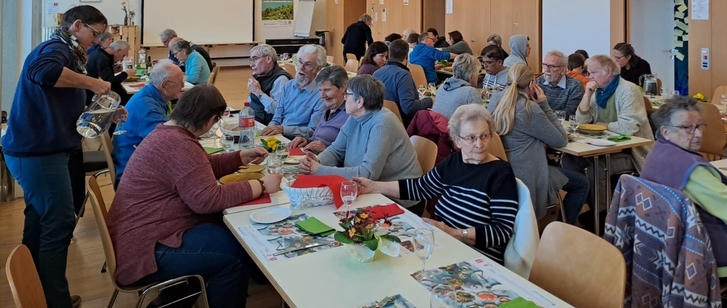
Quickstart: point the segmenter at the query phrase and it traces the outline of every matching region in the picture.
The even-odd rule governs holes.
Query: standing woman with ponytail
[[[526,64],[517,64],[509,68],[508,79],[509,85],[499,99],[494,98],[488,108],[493,115],[496,125],[496,131],[501,137],[507,155],[516,177],[522,180],[529,189],[538,220],[545,216],[547,206],[556,202],[557,194],[560,188],[568,192],[563,202],[566,220],[569,224],[575,224],[579,213],[588,196],[589,187],[587,179],[584,174],[548,165],[546,154],[546,146],[558,148],[566,146],[568,142],[565,131],[558,118],[549,106],[543,90],[535,84],[533,71]]]
[[[637,85],[641,86],[639,83],[639,78],[643,75],[652,73],[649,63],[635,54],[635,51],[632,45],[627,43],[619,43],[615,45],[611,54],[611,58],[620,66],[620,75],[623,79],[631,82]]]
[[[38,45],[26,58],[17,86],[9,116],[7,133],[2,140],[3,152],[10,172],[23,189],[26,206],[22,243],[28,247],[35,263],[49,307],[76,307],[80,305],[81,297],[70,295],[67,281],[65,276],[69,244],[75,227],[74,198],[72,191],[80,191],[80,199],[75,200],[79,205],[83,200],[84,182],[82,166],[81,135],[76,132],[76,121],[85,108],[86,90],[102,94],[109,93],[111,83],[86,76],[86,49],[97,43],[97,37],[106,31],[107,20],[101,12],[92,6],[77,6],[64,13],[61,28],[48,40]]]

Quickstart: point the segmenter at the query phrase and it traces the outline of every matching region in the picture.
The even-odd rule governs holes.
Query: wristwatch
[[[464,238],[462,239],[468,239],[468,229],[466,228],[464,229],[460,229],[462,237]]]

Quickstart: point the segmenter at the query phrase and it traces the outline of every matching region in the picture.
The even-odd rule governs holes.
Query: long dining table
[[[275,246],[269,246],[266,242],[274,243],[279,239],[261,236],[262,231],[273,232],[273,228],[262,224],[254,224],[250,217],[256,210],[242,210],[224,215],[224,222],[284,300],[291,307],[362,307],[390,296],[399,295],[416,307],[430,307],[431,292],[415,278],[422,267],[422,260],[402,246],[400,257],[389,257],[378,252],[375,260],[368,263],[361,263],[352,259],[345,246],[332,244],[324,249],[314,248],[307,253],[275,256],[265,252],[265,247],[274,251]],[[419,217],[405,209],[400,218],[412,228],[427,228],[434,231],[436,247],[426,265],[427,270],[464,262],[475,265],[482,271],[479,275],[494,285],[492,289],[532,301],[542,307],[571,307],[570,305],[486,257],[476,250],[445,233],[428,225]],[[340,230],[338,219],[334,214],[335,208],[332,204],[323,206],[306,208],[292,208],[289,202],[261,210],[279,208],[292,210],[292,217],[314,217],[327,225]],[[381,204],[390,204],[391,200],[380,194],[363,194],[350,207],[357,208]],[[405,241],[406,236],[399,236]],[[284,222],[280,227],[290,223]]]

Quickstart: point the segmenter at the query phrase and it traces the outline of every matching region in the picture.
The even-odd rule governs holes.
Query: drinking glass
[[[96,138],[109,128],[112,119],[121,101],[119,95],[114,92],[109,92],[108,94],[102,95],[94,95],[91,105],[82,113],[77,121],[76,126],[77,132],[87,139]]]
[[[221,147],[226,151],[224,152],[230,152],[234,144],[234,136],[232,135],[227,134],[223,134],[222,138],[220,140]]]
[[[660,95],[665,96],[669,93],[668,91],[668,87],[664,86],[663,85],[660,89]]]
[[[556,110],[555,113],[557,117],[561,122],[561,123],[566,120],[566,111],[564,110]]]
[[[449,295],[456,291],[451,287],[447,285],[441,284],[436,286],[431,292],[430,301],[430,308],[448,308],[453,307],[448,304]]]
[[[358,188],[356,183],[352,181],[344,181],[341,186],[340,190],[340,194],[343,201],[346,206],[347,217],[350,211],[350,207],[352,203],[356,200],[358,192]]]
[[[126,133],[127,131],[124,129],[122,127],[125,122],[124,120],[120,120],[120,121],[116,129],[113,133],[113,135],[121,135]]]
[[[436,91],[437,90],[436,85],[435,83],[428,83],[428,88],[433,95]]]
[[[426,91],[425,86],[423,85],[419,85],[418,88],[418,92],[421,99]]]
[[[425,270],[426,262],[431,256],[435,243],[434,234],[433,230],[424,228],[420,228],[415,230],[415,234],[413,240],[414,247],[415,253],[420,260],[422,260],[422,266],[421,277],[422,279],[426,278]]]
[[[574,112],[573,114],[569,114],[570,122],[570,127],[573,131],[572,133],[574,137],[576,137],[578,136],[577,132],[579,125],[579,124],[576,120],[576,116]]]
[[[275,153],[271,153],[272,155],[267,156],[267,169],[268,167],[267,173],[270,174],[279,174],[280,172],[280,168],[282,167],[283,163],[280,159]]]
[[[677,97],[681,95],[680,91],[676,90],[675,90],[673,91],[672,92],[672,97]]]

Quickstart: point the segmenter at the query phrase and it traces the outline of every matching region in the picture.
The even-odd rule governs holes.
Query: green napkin
[[[334,232],[335,230],[327,225],[323,223],[313,216],[305,220],[296,222],[295,225],[302,230],[312,235],[326,236]]]
[[[207,154],[212,154],[224,151],[224,149],[220,148],[208,147],[204,147],[205,150]]]
[[[518,297],[511,301],[506,303],[499,306],[501,308],[535,308],[539,307],[538,305],[521,297]]]
[[[608,140],[616,142],[623,141],[631,140],[631,138],[630,136],[621,134],[622,135],[614,136],[607,138]]]

